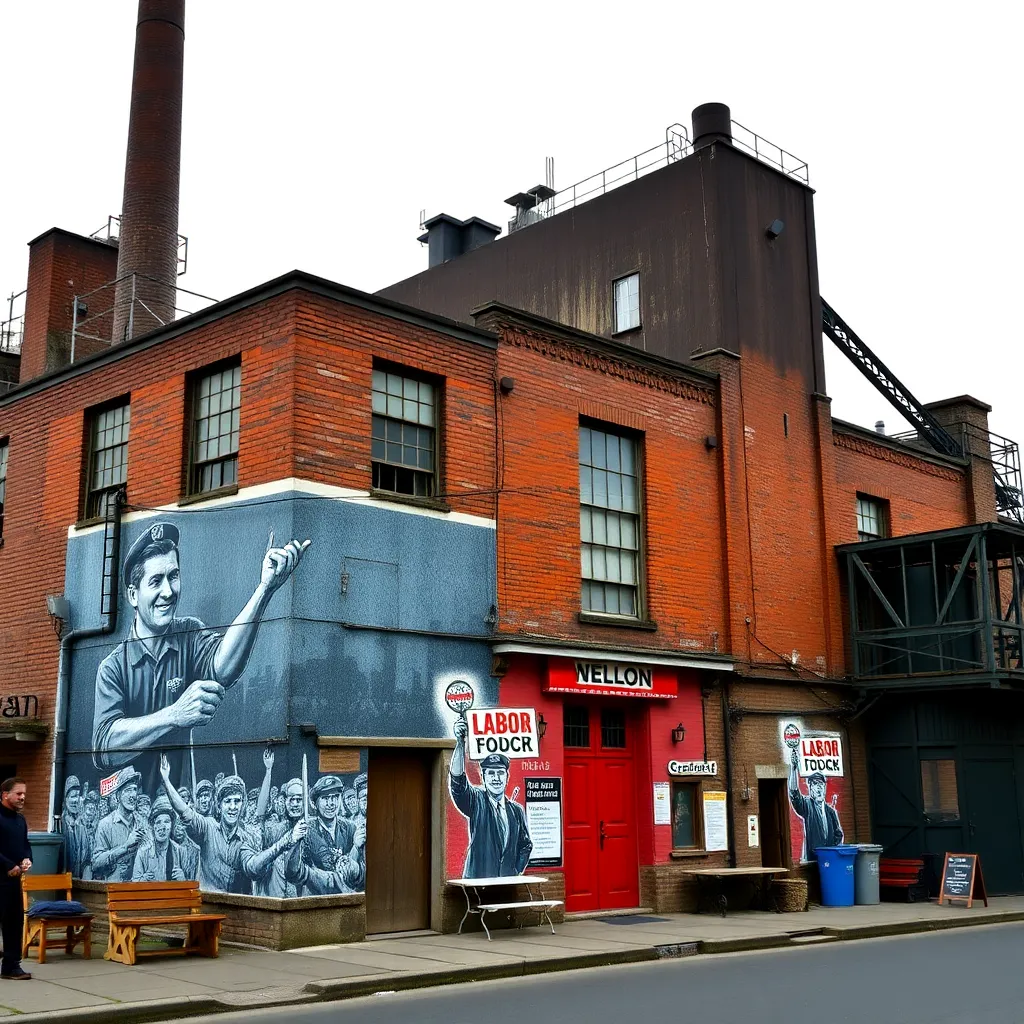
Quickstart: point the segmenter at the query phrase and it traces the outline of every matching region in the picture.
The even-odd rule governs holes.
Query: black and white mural
[[[203,890],[281,898],[361,892],[365,888],[368,790],[367,750],[353,751],[348,773],[321,773],[316,736],[451,736],[437,686],[455,672],[476,679],[487,677],[486,615],[494,599],[492,529],[340,502],[277,500],[270,516],[261,501],[199,513],[151,516],[124,525],[119,636],[84,642],[75,649],[70,696],[68,770],[59,804],[69,866],[77,878],[113,881],[198,879]],[[102,533],[69,540],[67,576],[72,607],[88,606],[100,576]],[[480,645],[463,639],[479,632]]]

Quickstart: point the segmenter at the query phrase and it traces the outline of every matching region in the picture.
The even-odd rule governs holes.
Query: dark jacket
[[[824,803],[825,825],[824,829],[810,797],[790,789],[790,799],[794,810],[804,820],[805,856],[807,860],[817,860],[817,848],[824,846],[835,846],[843,843],[844,835],[836,810],[829,803]]]
[[[459,776],[449,775],[449,784],[452,800],[461,813],[469,819],[469,843],[463,877],[470,878],[504,877],[520,875],[527,866],[533,845],[529,833],[524,810],[521,805],[505,799],[504,806],[509,827],[508,840],[503,849],[494,810],[483,787],[470,785],[465,774]]]
[[[8,872],[24,860],[32,857],[28,834],[27,823],[22,815],[0,804],[0,884],[20,885],[20,877],[10,877]]]

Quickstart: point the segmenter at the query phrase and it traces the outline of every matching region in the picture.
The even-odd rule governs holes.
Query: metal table
[[[526,887],[530,900],[512,902],[504,905],[510,907],[537,908],[540,916],[546,917],[553,933],[554,929],[548,912],[551,906],[559,905],[560,901],[545,900],[542,891],[538,888],[539,895],[535,896],[531,887],[541,885],[549,881],[547,876],[535,875],[503,876],[501,877],[448,879],[447,884],[461,888],[466,899],[467,907],[457,931],[461,934],[463,925],[470,914],[480,914],[481,923],[489,941],[491,937],[485,921],[486,909],[482,909],[480,905],[488,902],[481,897],[481,890],[501,886],[510,886],[521,885]]]

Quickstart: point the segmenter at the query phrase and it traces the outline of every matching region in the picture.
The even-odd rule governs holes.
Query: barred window
[[[237,484],[237,468],[240,428],[240,397],[241,369],[240,362],[197,376],[193,385],[192,439],[189,478],[189,494],[198,494]]]
[[[580,468],[582,603],[583,611],[638,617],[640,612],[639,589],[640,525],[638,453],[639,445],[635,439],[586,426],[580,426]]]
[[[374,369],[372,375],[372,486],[377,489],[403,494],[434,498],[437,494],[436,405],[435,387],[428,382],[381,369]]]
[[[117,490],[127,482],[127,456],[130,421],[130,406],[127,402],[91,412],[89,458],[87,470],[87,492],[85,510],[85,518],[91,518],[104,515]]]
[[[857,519],[858,539],[863,542],[888,537],[888,502],[877,498],[858,494],[856,511]]]
[[[3,536],[6,482],[8,458],[9,442],[5,439],[0,441],[0,540]]]

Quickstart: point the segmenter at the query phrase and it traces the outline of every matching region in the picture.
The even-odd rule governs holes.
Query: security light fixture
[[[673,744],[678,744],[684,741],[686,731],[684,726],[680,722],[672,731],[672,740]]]
[[[62,595],[47,595],[46,600],[48,614],[53,618],[68,621],[70,618],[70,605],[66,598]]]
[[[499,381],[499,387],[502,394],[507,395],[513,391],[515,386],[515,379],[509,376],[502,376]]]
[[[775,219],[765,228],[765,233],[768,239],[773,240],[779,237],[783,231],[785,226],[783,221],[780,219]]]

